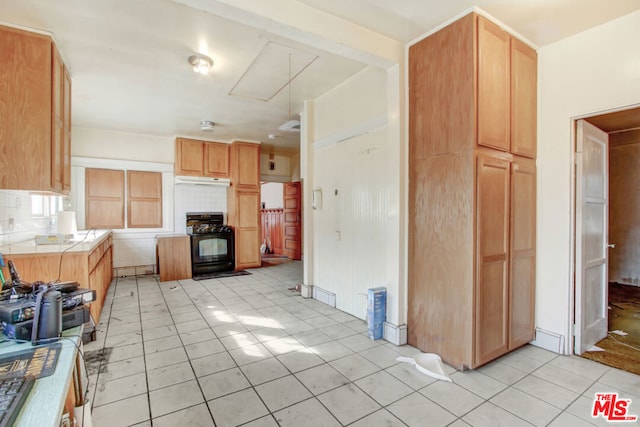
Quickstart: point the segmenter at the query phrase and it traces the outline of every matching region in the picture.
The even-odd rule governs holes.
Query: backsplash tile
[[[55,217],[50,217],[34,216],[32,212],[31,193],[27,191],[15,190],[0,190],[0,245],[12,244],[13,243],[33,239],[36,234],[46,234],[52,232],[55,228]]]
[[[207,211],[220,212],[224,212],[226,223],[227,205],[227,187],[222,187],[195,185],[175,185],[174,198],[175,214],[174,218],[175,224],[175,233],[181,234],[186,232],[186,212],[203,212]]]

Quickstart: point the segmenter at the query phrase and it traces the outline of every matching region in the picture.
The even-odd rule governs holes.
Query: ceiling
[[[317,98],[367,66],[362,62],[315,48],[267,31],[217,16],[203,10],[215,4],[234,9],[235,2],[227,0],[0,0],[0,21],[52,33],[73,78],[73,126],[86,127],[162,136],[181,136],[220,141],[243,140],[260,141],[279,150],[298,151],[299,133],[277,129],[280,125],[298,117],[305,100]],[[304,6],[320,14],[330,14],[405,43],[416,38],[475,5],[497,18],[539,47],[640,9],[640,0],[409,0],[393,2],[386,0],[279,0],[270,4]],[[192,72],[186,58],[196,52],[207,54],[214,60],[213,73],[203,76]],[[200,120],[210,120],[217,123],[212,132],[200,131]],[[265,0],[255,0],[261,7]]]

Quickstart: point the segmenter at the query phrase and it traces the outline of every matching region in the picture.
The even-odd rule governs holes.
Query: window
[[[31,194],[31,206],[32,216],[37,217],[51,217],[56,216],[58,212],[63,210],[63,196],[51,196],[35,194]]]

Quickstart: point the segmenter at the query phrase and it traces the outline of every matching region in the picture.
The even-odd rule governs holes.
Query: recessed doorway
[[[640,375],[640,107],[583,118],[587,125],[577,124],[576,141],[579,147],[581,135],[580,128],[592,127],[601,132],[607,141],[602,185],[605,205],[601,215],[593,207],[595,198],[586,193],[581,196],[582,187],[587,188],[598,182],[601,169],[597,167],[581,174],[581,162],[587,164],[595,151],[586,147],[583,152],[578,148],[576,155],[576,275],[575,314],[576,341],[574,345],[574,352],[592,360],[632,372]],[[597,335],[590,335],[588,329],[597,323],[598,319],[606,323],[606,328]],[[603,274],[591,274],[588,269],[600,262],[604,262]],[[603,219],[604,228],[596,225]],[[598,339],[589,341],[592,336]],[[601,297],[599,289],[603,290]]]

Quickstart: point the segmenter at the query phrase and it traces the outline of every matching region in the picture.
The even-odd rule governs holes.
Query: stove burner
[[[225,225],[211,224],[199,224],[191,226],[190,232],[188,229],[189,234],[196,235],[204,234],[221,233],[231,233],[232,231],[231,227]]]

